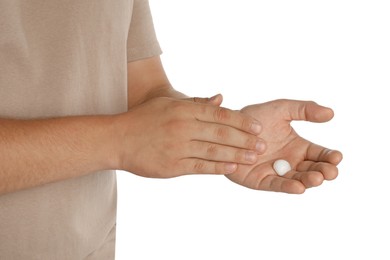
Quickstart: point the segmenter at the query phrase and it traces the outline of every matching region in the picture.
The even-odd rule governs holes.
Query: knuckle
[[[190,108],[191,104],[190,106],[191,103],[187,103],[177,100],[173,100],[175,101],[171,101],[170,105],[167,109],[167,112],[170,112],[174,114],[179,115],[186,114]]]
[[[211,158],[215,158],[216,157],[218,153],[218,149],[216,145],[212,144],[209,144],[206,151],[207,155]]]
[[[225,173],[224,168],[224,164],[222,163],[215,163],[214,169],[214,173],[217,174],[223,174]]]
[[[299,104],[298,110],[298,114],[299,118],[305,119],[306,121],[307,117],[307,113],[305,104],[301,104],[300,106]]]
[[[195,173],[199,173],[204,172],[205,166],[205,162],[201,160],[196,160],[193,165],[193,170]]]
[[[229,130],[225,127],[217,127],[215,131],[215,134],[218,139],[223,140],[227,140],[229,137]]]
[[[172,134],[176,134],[179,132],[181,132],[188,128],[188,124],[185,121],[177,119],[172,119],[165,123],[164,127],[167,133]]]
[[[247,118],[243,118],[241,122],[241,129],[245,130],[249,130],[252,124],[252,120],[251,120]]]
[[[277,99],[275,100],[270,103],[269,103],[272,109],[276,111],[277,111],[286,106],[287,104],[288,106],[288,100],[286,99]]]
[[[268,190],[276,191],[277,192],[282,190],[280,186],[280,185],[279,181],[275,178],[272,178],[270,184],[269,183],[269,188]]]
[[[216,108],[214,112],[214,118],[216,122],[222,122],[227,120],[230,119],[230,114],[228,110],[224,108],[218,107],[220,108]]]
[[[246,148],[253,150],[256,150],[257,140],[257,138],[251,137],[250,136],[247,140],[245,145],[246,145],[245,149]]]
[[[327,154],[332,150],[326,148],[323,148],[319,154],[317,156],[317,161],[322,161],[326,158]]]
[[[237,150],[235,154],[235,158],[236,162],[241,162],[245,161],[245,156],[243,151],[239,150]]]

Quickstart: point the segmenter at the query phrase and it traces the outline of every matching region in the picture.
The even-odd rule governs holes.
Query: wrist
[[[122,147],[123,140],[122,127],[122,119],[121,115],[112,115],[110,116],[102,116],[100,119],[101,138],[100,140],[101,142],[98,148],[101,152],[98,158],[100,164],[100,168],[107,170],[117,170],[121,169]]]
[[[137,122],[133,115],[134,113],[133,108],[127,112],[115,115],[110,117],[107,121],[108,138],[109,142],[110,148],[107,154],[108,162],[111,169],[122,170],[129,170],[125,166],[127,161],[129,160],[129,154],[132,154],[132,151],[135,134],[133,132],[132,127]]]
[[[181,99],[188,98],[186,95],[174,89],[171,85],[166,85],[168,86],[161,86],[163,87],[156,88],[149,92],[146,96],[145,101],[147,101],[151,99],[161,97],[165,97],[177,99]]]

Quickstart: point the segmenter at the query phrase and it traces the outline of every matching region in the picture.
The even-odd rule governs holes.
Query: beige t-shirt
[[[149,8],[148,0],[117,0],[113,1],[97,0],[52,0],[48,1],[36,0],[0,0],[0,118],[32,119],[37,118],[120,113],[127,110],[127,62],[154,56],[161,53],[155,34]],[[115,172],[97,172],[83,177],[41,186],[0,196],[0,259],[51,259],[113,259],[115,246],[116,204],[116,179]]]

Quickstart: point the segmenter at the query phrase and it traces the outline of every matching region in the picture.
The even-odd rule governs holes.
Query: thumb
[[[332,119],[334,115],[333,109],[326,107],[322,106],[312,101],[306,101],[288,100],[286,104],[286,108],[288,111],[288,116],[289,116],[288,120],[303,120],[313,122],[326,122]]]
[[[197,97],[186,99],[197,103],[198,103],[214,105],[215,106],[219,106],[221,105],[223,100],[223,96],[220,94],[218,94],[210,98],[203,98]]]

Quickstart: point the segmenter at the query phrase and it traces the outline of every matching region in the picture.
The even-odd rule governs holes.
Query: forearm
[[[113,118],[106,116],[88,116],[38,120],[18,120],[0,119],[0,194],[11,192],[52,182],[63,180],[80,176],[96,171],[115,168],[116,162],[113,139]]]
[[[154,98],[161,97],[166,97],[178,99],[183,99],[188,98],[188,96],[176,90],[169,84],[165,85],[159,86],[156,86],[152,88],[138,99],[133,99],[129,98],[128,108],[130,109],[135,106],[139,105],[150,100]]]

